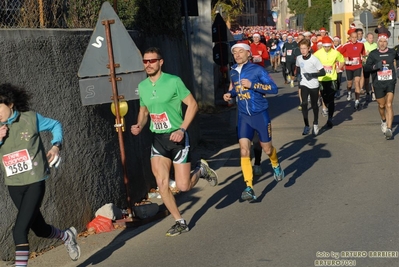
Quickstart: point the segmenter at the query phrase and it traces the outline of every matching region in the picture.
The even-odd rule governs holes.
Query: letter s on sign
[[[97,48],[101,48],[102,46],[102,41],[104,41],[104,38],[100,36],[99,35],[96,39],[96,43],[94,43],[91,45]]]
[[[93,98],[95,96],[94,85],[88,85],[90,86],[86,87],[86,93],[87,93],[85,97],[86,99],[89,98]]]

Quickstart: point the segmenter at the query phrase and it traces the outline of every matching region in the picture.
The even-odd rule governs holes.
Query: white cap
[[[239,48],[243,48],[245,50],[249,51],[251,54],[250,47],[250,46],[244,43],[237,43],[231,47],[231,51],[233,54],[233,49],[238,47]]]

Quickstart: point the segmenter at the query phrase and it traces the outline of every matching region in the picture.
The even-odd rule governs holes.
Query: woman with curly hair
[[[29,103],[30,97],[25,89],[7,83],[0,86],[0,154],[4,179],[11,198],[18,211],[13,231],[13,237],[16,248],[15,261],[15,266],[27,266],[29,255],[29,248],[28,235],[30,228],[38,237],[49,238],[55,238],[63,241],[72,260],[77,260],[80,256],[80,248],[76,241],[77,231],[72,227],[64,231],[46,223],[40,210],[41,205],[45,192],[45,181],[49,176],[49,169],[53,166],[57,167],[60,161],[59,152],[61,148],[62,136],[62,126],[59,121],[44,117],[38,113],[29,110]],[[42,131],[50,131],[53,137],[51,149],[46,153],[40,135]]]

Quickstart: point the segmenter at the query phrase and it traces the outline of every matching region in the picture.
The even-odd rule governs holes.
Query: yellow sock
[[[253,175],[252,166],[251,162],[250,157],[241,157],[241,165],[242,171],[246,185],[251,187],[252,189],[253,187]]]
[[[279,164],[276,150],[273,146],[273,149],[271,155],[269,156],[272,166],[273,167],[277,167]]]

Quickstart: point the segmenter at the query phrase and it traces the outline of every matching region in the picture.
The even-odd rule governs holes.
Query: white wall
[[[194,81],[194,95],[199,104],[204,105],[208,105],[215,106],[213,68],[213,54],[212,49],[213,47],[212,38],[211,6],[211,0],[204,0],[202,1],[198,1],[198,7],[199,17],[191,17],[191,43],[192,47],[193,69],[194,73],[193,77]]]

